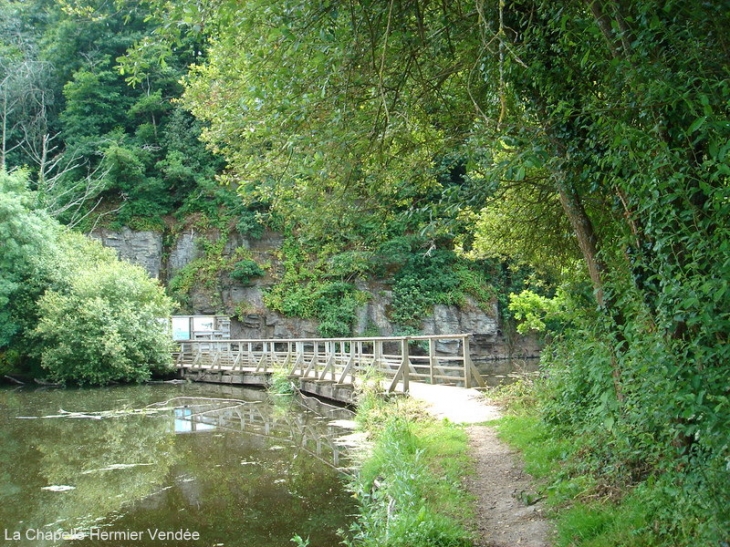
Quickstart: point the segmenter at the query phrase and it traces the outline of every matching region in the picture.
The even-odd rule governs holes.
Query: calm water
[[[261,391],[225,386],[191,384],[121,387],[90,390],[52,390],[0,389],[0,545],[41,547],[63,545],[72,547],[109,546],[279,547],[292,545],[292,535],[310,536],[312,547],[339,545],[338,528],[347,528],[355,509],[354,502],[345,488],[341,468],[348,466],[345,452],[332,441],[351,432],[331,422],[352,418],[348,411],[305,400],[272,399]]]

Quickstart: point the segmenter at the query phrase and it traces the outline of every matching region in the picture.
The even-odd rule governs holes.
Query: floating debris
[[[353,430],[357,428],[357,422],[353,420],[338,419],[328,422],[329,427],[330,426]]]
[[[64,492],[72,490],[75,490],[76,487],[67,485],[50,485],[52,486],[42,487],[41,490],[56,492]]]
[[[89,470],[82,472],[82,474],[88,474],[116,470],[133,468],[141,466],[150,466],[155,465],[152,463],[134,463],[130,464],[112,464],[108,466],[101,468]]]

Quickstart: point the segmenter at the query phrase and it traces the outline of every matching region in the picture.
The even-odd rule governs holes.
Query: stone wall
[[[256,280],[253,286],[245,286],[226,276],[222,276],[218,288],[194,287],[189,296],[189,309],[181,310],[186,314],[226,314],[232,316],[231,333],[232,338],[277,338],[318,337],[317,321],[287,317],[266,308],[263,302],[263,290],[274,281],[267,277]],[[474,301],[469,301],[463,306],[435,305],[432,315],[424,319],[421,330],[425,334],[472,333],[471,352],[475,360],[489,360],[513,358],[533,358],[539,355],[539,344],[533,339],[516,336],[506,337],[501,330],[496,302],[488,309],[483,309]],[[163,235],[153,232],[136,232],[125,228],[119,231],[100,229],[92,235],[106,246],[114,248],[120,257],[144,267],[151,276],[165,283],[183,268],[201,255],[197,241],[201,236],[212,240],[218,236],[215,232],[201,234],[192,229],[179,233],[167,248],[163,248]],[[358,310],[354,335],[391,336],[395,334],[394,325],[388,320],[387,311],[392,303],[392,293],[383,282],[361,283],[358,288],[369,293],[372,298]],[[282,241],[281,235],[267,231],[261,239],[249,241],[239,235],[229,236],[224,253],[230,256],[238,247],[247,248],[259,260],[276,264],[275,251],[280,248]],[[445,341],[438,349],[445,353],[458,352]],[[238,318],[237,311],[245,309]]]

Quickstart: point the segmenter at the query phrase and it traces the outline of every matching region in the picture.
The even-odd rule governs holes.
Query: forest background
[[[506,322],[546,333],[538,411],[548,434],[574,441],[561,453],[567,472],[593,477],[588,483],[575,482],[572,497],[597,497],[631,506],[631,545],[727,545],[730,522],[730,381],[728,377],[730,318],[730,160],[729,7],[722,2],[584,0],[559,3],[535,0],[481,2],[398,0],[387,2],[240,2],[6,1],[1,3],[0,112],[2,118],[3,210],[0,226],[18,246],[3,244],[3,326],[1,344],[4,366],[65,369],[57,333],[39,319],[83,296],[99,303],[97,289],[80,286],[37,257],[68,256],[65,245],[39,252],[58,237],[41,235],[61,224],[85,231],[102,224],[164,230],[189,217],[254,237],[266,228],[284,233],[283,271],[266,304],[288,315],[318,318],[322,335],[348,335],[356,306],[365,298],[356,281],[387,278],[395,291],[392,317],[404,333],[414,332],[433,303],[462,304],[466,294],[485,304],[497,299]],[[242,280],[262,275],[265,267],[245,256],[222,264],[212,249],[208,260],[176,282],[183,288],[217,266]],[[156,294],[148,300],[173,306]],[[50,285],[59,297],[43,297]]]

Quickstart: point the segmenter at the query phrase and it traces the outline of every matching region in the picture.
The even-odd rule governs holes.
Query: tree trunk
[[[580,197],[574,189],[561,178],[556,185],[561,204],[575,234],[586,264],[594,289],[595,298],[600,308],[611,316],[616,326],[620,327],[624,321],[623,315],[616,307],[606,302],[603,289],[606,266],[598,252],[598,239],[593,224],[584,207]],[[621,329],[617,327],[615,334],[618,344],[611,346],[611,360],[612,374],[615,396],[620,403],[624,400],[621,383],[621,370],[616,347],[622,345],[625,341]]]
[[[557,186],[561,204],[575,234],[580,248],[587,266],[589,275],[593,284],[597,302],[600,307],[604,307],[603,276],[605,269],[605,265],[598,255],[598,243],[593,224],[587,214],[577,193],[562,180]]]

